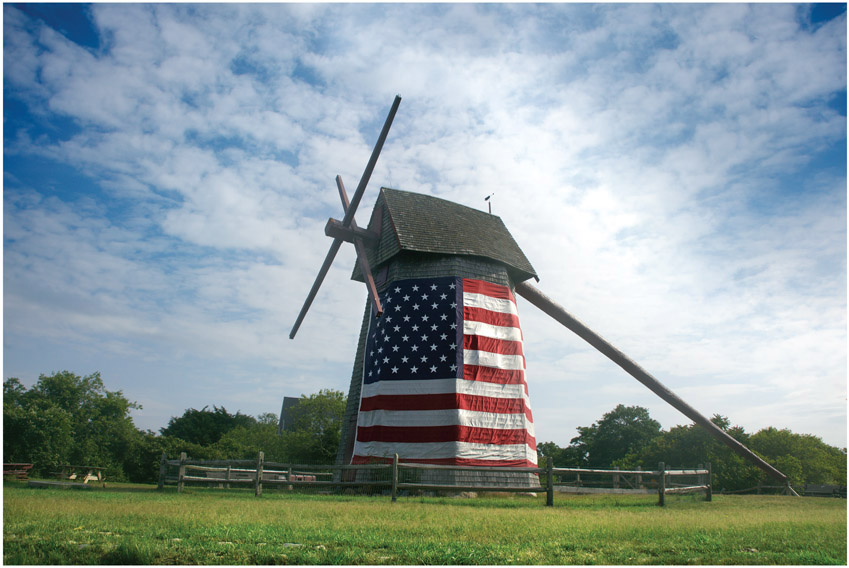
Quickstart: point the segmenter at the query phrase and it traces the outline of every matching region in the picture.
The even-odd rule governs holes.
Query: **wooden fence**
[[[665,505],[666,495],[703,492],[707,501],[712,499],[711,474],[710,464],[692,469],[668,469],[662,462],[656,471],[606,469],[554,468],[550,457],[544,467],[479,467],[400,463],[396,454],[392,462],[361,465],[306,465],[265,462],[263,452],[259,452],[256,460],[191,460],[182,452],[178,460],[170,460],[163,453],[160,465],[159,490],[167,484],[177,486],[177,491],[182,492],[186,483],[199,483],[227,488],[234,485],[253,487],[256,496],[261,496],[264,487],[309,488],[323,488],[328,490],[365,489],[388,491],[393,502],[404,491],[499,492],[547,492],[546,506],[553,506],[555,491],[577,493],[599,492],[612,493],[657,493],[659,506]],[[509,481],[498,483],[441,483],[425,480],[429,477],[422,472],[465,472],[471,474],[501,474]],[[509,482],[510,476],[529,474],[526,479],[533,476],[534,484]],[[596,487],[598,477],[610,477],[612,487]],[[575,477],[575,481],[564,481],[564,478]]]

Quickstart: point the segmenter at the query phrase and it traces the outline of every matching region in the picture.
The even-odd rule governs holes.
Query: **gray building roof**
[[[439,198],[416,193],[382,187],[367,229],[381,234],[377,246],[367,249],[368,260],[373,272],[396,255],[406,251],[425,253],[484,257],[504,264],[515,282],[520,282],[532,277],[538,279],[534,269],[499,217],[485,212]],[[352,276],[356,280],[364,281],[357,265]]]

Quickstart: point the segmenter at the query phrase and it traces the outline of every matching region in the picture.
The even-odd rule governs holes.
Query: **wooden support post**
[[[231,471],[231,464],[228,463],[226,472],[225,477],[225,482],[226,480],[225,487],[226,489],[230,489]]]
[[[659,499],[658,506],[665,506],[665,489],[666,479],[665,466],[664,462],[660,462],[658,466],[658,473],[659,477],[658,482],[658,487]]]
[[[710,462],[706,463],[706,468],[708,472],[706,478],[706,483],[707,487],[706,494],[706,501],[712,501],[712,471]]]
[[[185,452],[181,452],[180,457],[180,462],[178,472],[178,493],[183,491],[184,482],[183,478],[185,474],[185,462],[187,458],[187,454]]]
[[[291,482],[292,478],[292,470],[291,465],[288,469],[287,476],[287,481]],[[288,490],[291,491],[293,490],[293,485],[289,484],[291,485],[288,485]]]
[[[620,478],[619,474],[614,473],[613,476],[613,488],[617,490],[620,486]],[[619,467],[613,467],[614,470],[619,470]]]
[[[391,501],[394,503],[397,499],[398,473],[398,465],[399,457],[397,453],[395,453],[393,459],[392,467],[391,488]]]
[[[636,479],[636,488],[638,489],[642,489],[644,488],[642,475],[637,474]],[[641,471],[641,467],[637,466],[635,469],[638,471]]]
[[[161,456],[160,465],[158,485],[157,489],[161,490],[164,488],[165,478],[167,471],[167,456],[164,451]]]
[[[577,473],[576,476],[576,487],[582,487],[582,482],[580,473]]]
[[[262,479],[264,459],[264,452],[260,451],[259,450],[257,460],[256,474],[255,495],[260,497],[262,494]]]
[[[547,459],[546,467],[547,481],[547,493],[546,506],[553,507],[554,503],[553,474],[553,457],[549,456]]]

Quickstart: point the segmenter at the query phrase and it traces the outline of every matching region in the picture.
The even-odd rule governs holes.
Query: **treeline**
[[[231,414],[223,407],[187,409],[181,417],[173,417],[159,433],[136,428],[129,412],[142,406],[128,400],[121,391],[107,391],[99,372],[83,377],[65,371],[43,376],[28,390],[16,377],[4,381],[3,416],[4,432],[3,439],[4,463],[34,463],[33,475],[49,476],[59,464],[105,466],[107,479],[115,481],[155,482],[158,476],[160,456],[164,452],[173,458],[183,451],[195,459],[253,459],[261,449],[269,461],[305,463],[333,463],[338,445],[346,397],[339,391],[328,390],[302,397],[291,413],[291,425],[278,436],[278,419],[275,413],[265,413],[255,417],[239,413]]]
[[[287,427],[278,435],[278,416],[268,412],[255,417],[236,412],[232,414],[222,407],[187,409],[182,416],[174,417],[158,433],[136,429],[129,412],[142,407],[119,392],[106,390],[99,372],[83,377],[66,371],[43,376],[28,390],[16,377],[4,380],[4,462],[34,463],[34,475],[48,476],[60,464],[105,466],[107,478],[114,481],[153,482],[157,479],[161,453],[174,457],[183,452],[196,459],[253,459],[261,449],[269,462],[329,464],[335,462],[346,399],[342,392],[327,389],[302,398],[291,410]],[[660,461],[674,467],[712,463],[714,487],[730,491],[775,483],[762,472],[696,425],[676,426],[665,432],[643,407],[619,405],[592,425],[578,428],[578,434],[565,449],[551,442],[537,444],[540,463],[550,455],[557,467],[655,469]],[[785,474],[793,485],[816,484],[846,485],[847,468],[846,451],[828,445],[816,436],[796,434],[786,429],[766,428],[752,435],[718,415],[711,418],[714,423]]]
[[[696,425],[676,426],[665,432],[644,407],[619,405],[590,426],[578,428],[578,434],[565,449],[551,442],[537,444],[540,458],[552,456],[557,467],[574,467],[634,469],[638,466],[644,469],[656,469],[660,461],[674,467],[690,467],[710,462],[712,468],[714,488],[730,491],[746,489],[759,485],[776,485],[776,481]],[[817,484],[846,485],[847,472],[846,450],[827,445],[818,437],[770,427],[749,435],[741,426],[732,426],[727,418],[715,414],[711,421],[789,477],[792,485]]]

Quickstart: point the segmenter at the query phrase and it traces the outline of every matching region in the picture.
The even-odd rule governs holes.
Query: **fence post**
[[[576,481],[575,483],[576,487],[582,487],[582,483],[580,473],[577,473],[576,476]]]
[[[164,487],[165,478],[167,470],[167,456],[165,452],[163,452],[161,457],[159,475],[158,485],[157,489],[161,491]]]
[[[184,483],[183,478],[185,474],[185,462],[187,458],[187,454],[185,452],[181,452],[180,457],[180,462],[178,472],[178,492],[182,492]]]
[[[546,506],[553,507],[554,503],[553,476],[553,456],[548,456],[546,466],[547,481],[547,485],[546,489],[547,491]]]
[[[256,475],[255,496],[262,496],[262,478],[264,458],[264,452],[259,451],[257,460]]]
[[[613,487],[614,489],[618,489],[620,485],[620,478],[619,474],[614,473],[613,476]],[[618,470],[621,468],[617,467],[613,467],[614,470]]]
[[[231,471],[232,466],[228,462],[226,471],[225,482],[226,480],[225,487],[226,489],[230,489]]]
[[[664,462],[659,462],[658,467],[659,472],[658,487],[659,499],[658,506],[665,506],[665,485],[666,481],[665,466]]]
[[[643,479],[641,474],[636,475],[636,483],[637,489],[643,489]],[[641,471],[641,467],[640,466],[636,466],[636,471]]]
[[[707,475],[707,480],[706,501],[712,501],[712,471],[710,462],[706,462],[706,468],[708,472]]]
[[[291,464],[288,468],[287,475],[287,481],[291,482],[292,480],[292,469]],[[291,491],[293,490],[293,485],[289,484],[287,487],[288,490]]]
[[[393,458],[391,478],[391,500],[393,503],[396,502],[397,498],[398,472],[398,465],[399,457],[397,453],[395,453]]]

